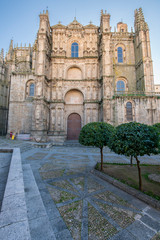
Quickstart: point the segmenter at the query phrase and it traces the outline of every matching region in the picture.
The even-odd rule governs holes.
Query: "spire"
[[[9,49],[10,54],[11,53],[13,49],[13,41],[12,38],[10,44]]]
[[[46,8],[46,14],[49,15],[48,9],[48,5]]]
[[[139,8],[139,13],[140,19],[141,21],[145,21],[143,12],[142,8]]]
[[[9,62],[12,58],[14,52],[13,45],[13,40],[11,39],[8,52],[5,57],[5,60],[8,61],[9,59]]]
[[[4,49],[2,47],[0,55],[0,62],[3,63],[4,59]]]
[[[145,20],[142,8],[140,8],[137,10],[136,8],[135,13],[135,30],[137,31],[144,30],[142,31],[147,31],[149,29],[148,26],[148,25],[145,21]]]
[[[37,44],[38,46],[38,36],[37,34],[35,41],[33,45],[33,51],[37,51],[38,47]]]
[[[15,51],[14,56],[15,66],[17,66],[18,62],[17,55],[17,51]]]

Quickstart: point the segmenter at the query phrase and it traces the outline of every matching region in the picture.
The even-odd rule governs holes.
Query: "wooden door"
[[[67,122],[67,139],[70,140],[78,140],[81,128],[81,118],[79,114],[73,113],[69,115]]]

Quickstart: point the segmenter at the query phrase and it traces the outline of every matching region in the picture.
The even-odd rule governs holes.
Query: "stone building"
[[[160,95],[160,84],[155,84],[155,93],[158,95]]]
[[[75,19],[68,26],[62,25],[59,21],[58,25],[50,26],[48,11],[44,12],[40,16],[39,28],[35,42],[33,46],[26,47],[13,47],[12,41],[5,60],[8,66],[11,78],[9,115],[8,132],[13,131],[20,133],[30,133],[33,138],[37,141],[50,141],[63,142],[67,139],[78,139],[79,132],[82,126],[90,122],[99,121],[104,121],[116,125],[130,121],[136,121],[148,124],[152,124],[160,122],[160,100],[155,94],[149,32],[148,26],[146,22],[141,8],[135,11],[135,15],[134,30],[129,31],[127,24],[120,22],[117,25],[117,29],[111,32],[110,19],[110,15],[106,12],[101,11],[100,26],[95,26],[90,22],[88,25],[84,26]]]
[[[4,53],[2,48],[0,55],[0,135],[5,135],[7,131],[8,112],[8,106],[9,88],[9,80],[8,69],[4,61]]]

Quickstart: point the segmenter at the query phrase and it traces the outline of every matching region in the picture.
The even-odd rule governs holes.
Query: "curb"
[[[27,215],[27,210],[26,205],[24,188],[23,175],[21,158],[20,149],[18,148],[14,148],[12,149],[0,149],[0,153],[1,152],[5,153],[12,152],[12,155],[9,170],[6,184],[4,193],[0,215],[0,233],[1,239],[5,240],[12,239],[20,239],[31,240]]]
[[[124,184],[117,180],[113,178],[108,175],[98,171],[94,169],[95,170],[91,170],[91,173],[110,183],[115,186],[126,192],[142,201],[155,208],[159,210],[160,210],[160,201],[157,200],[152,198],[153,197],[148,196],[145,194],[129,186]]]

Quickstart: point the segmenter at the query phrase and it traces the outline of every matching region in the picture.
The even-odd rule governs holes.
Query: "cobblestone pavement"
[[[160,212],[156,210],[139,200],[115,187],[90,173],[90,171],[100,159],[99,149],[82,147],[57,147],[52,147],[48,149],[35,148],[31,143],[20,141],[13,141],[0,138],[0,147],[20,147],[22,155],[23,166],[30,164],[32,170],[42,198],[47,214],[56,237],[59,240],[72,239],[93,240],[104,240],[108,239],[115,240],[130,240],[134,239],[141,240],[153,239],[156,240],[160,239]],[[119,156],[109,151],[107,147],[104,150],[104,160],[112,162],[129,162],[129,158],[123,156]],[[151,156],[150,159],[145,156],[140,161],[147,163],[160,164],[160,156]],[[44,239],[39,237],[38,239]]]

